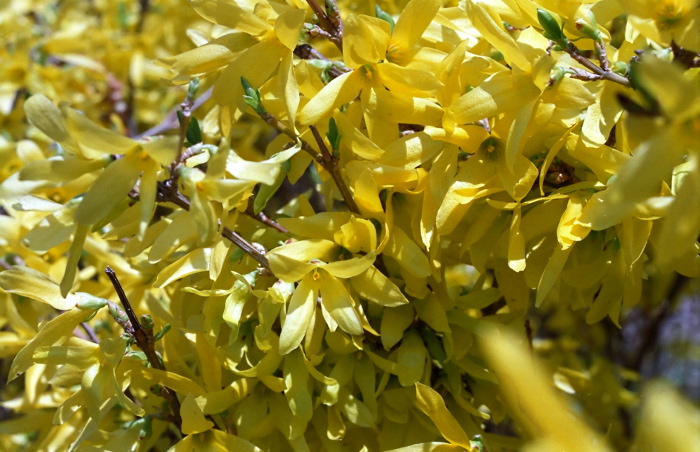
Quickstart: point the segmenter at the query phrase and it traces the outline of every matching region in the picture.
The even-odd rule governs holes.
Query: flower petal
[[[318,295],[318,290],[314,284],[311,275],[303,278],[292,295],[287,309],[287,313],[283,324],[279,342],[279,354],[284,355],[290,352],[299,346],[306,332],[314,312]]]

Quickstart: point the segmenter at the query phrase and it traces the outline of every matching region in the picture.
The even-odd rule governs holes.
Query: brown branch
[[[325,144],[320,134],[314,125],[310,125],[309,127],[321,150],[322,158],[322,166],[330,173],[336,184],[347,206],[350,211],[359,214],[360,212],[358,207],[347,185],[343,179],[339,164],[338,158],[333,156]]]
[[[288,233],[288,230],[270,218],[263,212],[255,213],[253,203],[253,198],[251,198],[245,212],[245,214],[254,219],[267,226],[277,230],[282,233]]]
[[[302,149],[311,155],[324,169],[330,173],[350,211],[360,214],[359,209],[342,177],[341,171],[338,165],[338,159],[332,156],[315,126],[309,126],[322,153],[317,153],[315,149],[307,142],[299,137],[295,132],[267,111],[262,112],[258,115],[269,125],[295,141],[300,143]]]
[[[101,342],[95,333],[94,329],[87,323],[83,321],[80,325],[84,331],[88,339],[92,342],[98,344]]]
[[[630,81],[626,78],[608,69],[606,70],[597,66],[587,58],[583,56],[578,48],[574,44],[569,41],[567,45],[562,49],[571,56],[576,61],[598,77],[589,77],[588,80],[598,80],[603,79],[615,82],[627,87],[631,87]],[[572,69],[580,72],[580,70],[573,68]],[[607,58],[604,59],[607,63]]]
[[[226,227],[222,227],[222,236],[230,241],[243,250],[247,254],[257,261],[261,266],[272,274],[268,261],[263,252],[234,231]],[[190,203],[188,199],[182,195],[179,191],[167,189],[163,190],[159,184],[160,200],[173,203],[186,210],[190,211]],[[170,181],[165,181],[161,184],[165,185]]]
[[[309,44],[298,44],[294,50],[294,54],[298,57],[305,60],[317,60],[330,61],[327,57]],[[334,64],[328,69],[328,73],[332,80],[350,71],[350,69],[342,65],[336,65]]]
[[[342,53],[343,49],[342,38],[343,27],[338,14],[338,9],[336,3],[332,2],[334,13],[330,18],[324,9],[319,4],[316,0],[307,0],[307,3],[317,17],[321,28],[330,35],[329,39]],[[328,2],[331,0],[325,0]]]
[[[149,363],[153,368],[165,371],[165,367],[155,350],[152,331],[144,328],[137,318],[123,289],[114,271],[108,265],[105,272],[111,281],[124,308],[127,319],[122,315],[115,316],[115,320],[121,325],[125,332],[133,337],[136,344],[144,353]],[[175,394],[171,389],[164,386],[161,386],[163,396],[167,401],[170,406],[173,417],[173,421],[180,429],[182,421],[180,415],[180,403]],[[118,306],[114,305],[110,307],[110,312],[119,314]]]

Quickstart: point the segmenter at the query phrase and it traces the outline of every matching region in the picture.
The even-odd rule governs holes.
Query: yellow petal
[[[515,201],[521,201],[530,191],[538,175],[538,170],[532,162],[521,154],[516,154],[514,164],[512,171],[508,170],[505,162],[499,161],[497,166],[499,178],[504,187]]]
[[[272,271],[277,277],[286,282],[296,282],[319,265],[308,262],[314,259],[322,261],[329,261],[332,253],[338,247],[334,242],[327,240],[304,240],[281,246],[270,251],[267,255]]]
[[[195,76],[214,71],[223,67],[229,63],[234,59],[235,55],[227,46],[215,43],[209,43],[196,48],[182,53],[176,56],[161,59],[162,62],[170,66],[172,70],[181,75],[190,76]],[[247,41],[251,41],[247,35],[240,33],[232,33],[226,36],[235,36]],[[247,44],[252,45],[252,41]]]
[[[165,166],[168,165],[174,161],[177,155],[177,149],[179,138],[176,136],[165,136],[167,137],[151,138],[147,142],[140,143],[147,155],[160,164]]]
[[[435,425],[442,436],[452,444],[460,446],[469,451],[472,450],[469,438],[457,421],[447,408],[443,399],[438,392],[428,386],[424,385],[420,383],[416,383],[416,404],[420,410],[424,412],[431,420]]]
[[[349,251],[354,254],[361,252],[367,253],[376,250],[377,246],[376,227],[368,220],[352,216],[349,221],[341,226],[334,235],[334,241]]]
[[[280,336],[279,347],[279,351],[280,355],[288,354],[299,346],[307,330],[308,325],[314,312],[318,296],[318,290],[310,275],[302,279],[292,295],[287,311]]]
[[[305,12],[303,9],[290,9],[279,15],[276,21],[274,29],[277,37],[289,50],[294,50],[299,40],[300,32],[304,22]]]
[[[153,283],[153,287],[163,287],[176,280],[195,273],[205,271],[209,269],[209,264],[211,252],[211,248],[197,248],[169,265],[160,271],[156,279]]]
[[[662,132],[641,143],[635,150],[634,155],[620,171],[619,175],[610,183],[607,190],[592,197],[586,206],[579,221],[583,224],[589,224],[593,230],[600,230],[605,229],[621,222],[632,214],[638,204],[659,192],[661,182],[678,162],[684,149],[677,145],[673,129]]]
[[[301,148],[299,144],[278,153],[266,160],[258,162],[249,161],[240,157],[232,150],[227,158],[226,169],[231,175],[239,179],[270,185],[274,184],[276,179],[280,173],[282,163],[292,158]]]
[[[408,301],[399,288],[387,277],[374,267],[370,267],[368,270],[352,278],[351,281],[353,287],[361,297],[384,306],[393,307],[408,303]]]
[[[700,432],[697,426],[697,420],[700,415],[696,406],[679,393],[667,383],[659,381],[652,381],[645,386],[640,398],[643,402],[639,422],[639,431],[633,447],[655,449],[680,450],[693,449],[690,445],[700,443]]]
[[[350,102],[355,99],[362,88],[362,76],[359,71],[352,71],[335,78],[313,97],[301,110],[298,116],[298,120],[302,125],[309,124],[318,124],[322,118],[331,114],[334,110],[342,105]]]
[[[225,68],[214,85],[212,96],[218,103],[224,106],[233,106],[239,109],[245,108],[243,96],[244,92],[241,83],[241,76],[245,77],[254,88],[259,88],[269,79],[279,64],[282,50],[289,51],[276,40],[267,39],[260,42],[248,48],[236,57],[234,61]]]
[[[361,257],[357,257],[345,260],[332,262],[322,266],[323,269],[332,275],[339,278],[350,278],[358,275],[372,266],[376,259],[376,252],[371,252]]]
[[[89,226],[78,225],[76,229],[70,249],[68,258],[66,262],[66,269],[60,285],[61,295],[65,298],[73,286],[76,274],[78,270],[78,263],[81,256],[85,240],[89,231]]]
[[[284,394],[290,409],[293,415],[305,421],[310,421],[313,414],[313,408],[311,393],[308,389],[310,376],[304,363],[302,352],[298,349],[286,355],[282,371],[284,376],[285,382],[287,388]]]
[[[385,152],[377,161],[377,163],[407,169],[413,169],[434,158],[437,153],[443,149],[443,144],[435,140],[428,134],[423,131],[407,135],[396,140],[386,147]]]
[[[458,99],[449,107],[449,111],[454,112],[454,120],[460,124],[472,123],[485,118],[489,118],[501,113],[505,113],[515,110],[538,96],[540,92],[528,73],[516,75],[505,72],[500,72],[491,77],[481,84]]]
[[[480,342],[486,357],[498,377],[498,381],[509,383],[499,385],[499,392],[503,395],[519,424],[537,439],[547,440],[552,450],[564,450],[573,452],[594,451],[601,452],[610,450],[606,444],[605,440],[578,418],[567,403],[555,392],[551,383],[551,376],[546,374],[533,360],[532,355],[520,340],[516,339],[513,334],[504,330],[494,330],[484,336]]]
[[[552,255],[548,261],[539,281],[537,289],[536,301],[535,306],[539,307],[559,279],[559,276],[564,266],[573,247],[558,247],[554,251]]]
[[[662,224],[657,243],[662,244],[657,250],[657,258],[662,265],[666,264],[683,255],[696,243],[700,229],[700,189],[700,162],[697,154],[689,154],[688,161],[675,168],[673,172],[675,199],[667,215]],[[637,250],[641,244],[639,240]]]
[[[521,210],[519,206],[513,212],[509,233],[508,246],[508,265],[513,271],[520,272],[526,269],[526,253],[524,237],[520,231]]]
[[[374,117],[379,120],[395,124],[402,123],[426,125],[437,127],[442,126],[443,109],[436,104],[429,100],[418,97],[400,96],[383,88],[376,88],[372,87],[367,94],[365,89],[362,94],[363,105],[366,109],[366,114],[365,118]],[[369,134],[376,141],[378,140]],[[393,139],[386,141],[391,142]]]
[[[410,386],[422,379],[425,371],[425,364],[428,354],[422,339],[414,330],[410,330],[405,333],[397,352],[397,362],[399,366],[399,372],[398,376],[401,386]]]
[[[37,94],[30,97],[25,103],[25,112],[29,121],[52,139],[59,143],[63,142],[69,139],[69,134],[65,119],[58,108],[43,94]]]
[[[384,151],[356,128],[352,124],[345,114],[337,111],[333,116],[341,134],[341,146],[345,146],[360,157],[370,160],[375,160],[381,156]]]
[[[344,20],[343,47],[343,54],[345,65],[353,69],[355,69],[365,64],[376,64],[381,60],[385,59],[386,48],[390,35],[390,27],[387,22],[378,18],[362,15],[350,15]]]
[[[353,335],[359,335],[363,333],[362,323],[359,316],[356,311],[353,301],[342,282],[336,279],[324,271],[320,271],[321,276],[320,283],[321,287],[320,289],[323,305],[331,316],[342,330]]]
[[[110,213],[110,211],[122,201],[132,189],[138,178],[141,171],[139,163],[139,153],[133,153],[111,163],[93,184],[82,200],[75,213],[75,220],[78,225],[92,225],[98,222]]]
[[[53,345],[61,343],[71,336],[75,327],[93,314],[93,312],[79,309],[72,309],[61,314],[48,321],[15,357],[10,368],[7,381],[11,381],[24,372],[33,365],[32,356],[35,350],[40,347]]]
[[[255,36],[259,35],[272,28],[269,24],[252,13],[233,3],[222,0],[194,0],[191,2],[196,12],[209,21]]]
[[[566,209],[560,220],[557,230],[557,238],[562,247],[569,247],[576,241],[581,241],[587,236],[590,231],[590,227],[579,222],[579,221],[585,202],[582,196],[574,194],[570,198]]]
[[[510,66],[514,65],[525,71],[529,71],[532,65],[516,42],[506,30],[500,17],[497,11],[485,2],[477,2],[469,1],[465,3],[467,13],[473,25],[481,34],[485,40],[501,52]]]
[[[404,48],[408,50],[419,40],[426,29],[430,24],[441,6],[441,2],[434,0],[412,0],[403,7],[401,15],[397,21],[391,37],[392,41],[398,43]]]
[[[426,97],[436,94],[442,87],[442,83],[432,74],[422,70],[407,68],[388,62],[377,65],[378,72],[381,77],[382,82],[389,90],[400,93],[405,96]]]
[[[4,271],[0,273],[0,288],[8,292],[34,299],[50,305],[59,310],[69,310],[76,306],[77,299],[73,293],[64,298],[61,294],[59,286],[55,281],[45,274],[27,267],[14,266],[13,269]]]
[[[84,155],[90,157],[99,157],[105,154],[126,154],[134,150],[139,147],[139,143],[132,139],[97,125],[83,114],[69,107],[64,107],[63,112],[67,120],[67,126],[70,134],[79,145]]]
[[[206,419],[195,398],[192,394],[187,394],[180,407],[180,415],[182,419],[182,433],[187,435],[204,432],[212,428],[214,424],[211,420]]]

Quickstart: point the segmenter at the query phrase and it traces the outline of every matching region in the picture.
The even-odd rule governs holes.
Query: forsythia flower
[[[361,257],[329,262],[339,250],[338,246],[328,240],[319,239],[300,241],[285,245],[272,251],[267,255],[274,273],[284,282],[300,282],[290,300],[280,336],[280,354],[286,354],[293,350],[301,343],[319,300],[325,319],[332,332],[339,327],[348,334],[357,335],[362,334],[366,320],[341,280],[359,275],[371,267],[375,257],[374,252]]]

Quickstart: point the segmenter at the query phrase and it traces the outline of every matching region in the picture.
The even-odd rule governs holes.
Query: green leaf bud
[[[171,324],[167,324],[155,335],[154,336],[153,341],[155,342],[159,340],[166,334],[170,331],[171,327],[172,327]]]
[[[260,95],[259,90],[253,88],[250,84],[245,77],[241,76],[241,83],[243,87],[244,91],[244,101],[256,111],[260,115],[266,113],[266,111],[262,104]]]
[[[538,8],[537,13],[538,20],[544,31],[544,36],[549,39],[561,45],[562,42],[567,42],[567,39],[563,32],[562,28],[554,17],[547,11]]]
[[[108,304],[108,300],[92,295],[88,293],[81,292],[77,292],[75,295],[78,297],[78,301],[76,303],[76,307],[83,310],[96,310],[101,308]]]

